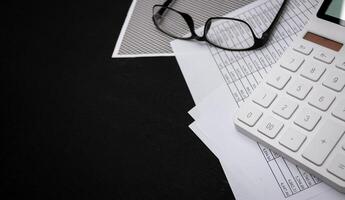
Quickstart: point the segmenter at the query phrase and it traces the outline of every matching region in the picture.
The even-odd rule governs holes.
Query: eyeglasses
[[[152,19],[157,29],[170,36],[177,39],[190,40],[195,39],[199,41],[205,41],[212,45],[225,50],[241,51],[257,49],[265,45],[269,38],[274,27],[278,20],[287,1],[288,0],[284,0],[279,9],[275,17],[267,30],[263,32],[261,38],[257,37],[252,28],[247,22],[237,18],[217,17],[208,18],[204,26],[204,32],[202,36],[198,36],[195,31],[193,18],[188,14],[181,12],[169,7],[173,0],[167,0],[163,5],[153,5],[153,14]]]

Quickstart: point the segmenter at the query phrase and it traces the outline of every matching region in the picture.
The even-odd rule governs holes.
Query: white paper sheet
[[[306,1],[291,0],[276,29],[272,40],[269,45],[259,51],[254,51],[247,53],[239,53],[227,52],[214,48],[202,43],[189,42],[183,41],[173,41],[172,46],[194,100],[198,104],[212,91],[220,85],[226,85],[228,89],[223,92],[228,94],[235,107],[247,97],[269,70],[272,64],[276,62],[297,33],[302,29],[318,3],[312,0]],[[205,142],[213,140],[214,147],[222,146],[233,147],[232,142],[237,141],[238,147],[225,150],[216,150],[212,148],[215,153],[220,159],[225,172],[237,199],[266,199],[269,197],[275,199],[305,199],[314,196],[320,197],[320,192],[329,191],[323,194],[327,197],[337,198],[338,193],[321,183],[315,178],[306,173],[299,171],[301,177],[297,177],[298,173],[290,173],[289,170],[295,169],[283,159],[269,150],[246,138],[245,139],[249,149],[243,147],[242,143],[236,140],[218,135],[207,122],[217,122],[218,116],[213,115],[202,123],[198,120],[192,127],[200,126],[198,130],[203,132]],[[276,7],[273,0],[270,4],[262,0],[236,11],[227,16],[238,16],[244,18],[253,14],[260,15],[260,12],[265,14],[253,20],[251,25],[256,24],[256,32],[259,33],[264,30],[268,23],[260,19],[270,18],[268,12],[275,9],[267,9],[269,5]],[[244,157],[240,162],[236,162],[236,152],[242,151],[240,150],[249,152],[248,157]],[[291,179],[307,179],[304,184],[298,184],[297,181],[293,185],[289,180],[288,175],[290,174]],[[205,113],[199,109],[191,112],[199,116],[200,120],[205,119]],[[283,166],[284,163],[286,167],[284,171],[280,170],[279,166]],[[252,167],[243,165],[250,163]],[[231,119],[227,122],[232,124]],[[241,173],[241,177],[236,176]],[[233,155],[232,157],[226,154]],[[236,132],[237,136],[240,134]]]
[[[235,173],[235,176],[233,172],[232,166],[229,167],[225,161],[219,160],[223,168],[223,170],[232,188],[232,190],[236,199],[271,199],[270,195],[266,195],[263,197],[259,197],[257,193],[251,189],[249,187],[250,192],[246,191],[248,188],[246,186],[251,184],[243,184],[244,177],[241,174]],[[197,123],[195,122],[189,125],[189,127],[201,140],[217,157],[221,157],[221,153],[217,150],[217,145],[212,142],[198,127]],[[299,198],[297,197],[299,199],[305,199],[322,200],[326,199],[339,200],[344,198],[345,197],[341,194],[336,192],[328,193],[330,192],[325,192],[321,193],[319,192],[316,194],[312,195],[311,193],[310,198]],[[257,195],[255,197],[251,196],[251,194]],[[295,197],[291,198],[296,200],[296,195]],[[267,194],[271,194],[272,191],[271,191]],[[261,188],[257,188],[255,189],[259,189]],[[259,193],[262,194],[262,192]]]

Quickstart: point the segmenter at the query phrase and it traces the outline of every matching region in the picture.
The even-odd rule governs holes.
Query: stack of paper
[[[318,6],[318,0],[289,0],[268,44],[264,48],[246,52],[234,52],[221,50],[204,43],[176,40],[171,43],[172,47],[196,105],[189,113],[196,121],[189,126],[193,131],[209,148],[219,159],[236,198],[240,200],[249,199],[345,199],[345,195],[338,192],[323,183],[317,178],[287,161],[278,154],[237,132],[233,124],[233,113],[252,92],[270,70],[272,66],[280,57],[285,50],[292,42],[297,33],[301,31]],[[249,22],[257,34],[262,33],[270,24],[280,6],[282,0],[259,0],[227,15],[227,17],[234,17],[244,19]],[[202,27],[197,33],[202,34]]]

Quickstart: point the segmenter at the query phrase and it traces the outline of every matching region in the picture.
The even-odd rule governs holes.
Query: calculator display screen
[[[306,40],[307,40],[322,46],[333,50],[335,51],[339,51],[342,48],[343,44],[327,38],[321,36],[310,32],[307,32],[304,36],[303,38]]]
[[[344,26],[345,26],[345,0],[324,0],[324,1],[319,10],[317,14],[318,17],[325,20]]]
[[[332,0],[327,9],[325,13],[326,14],[330,16],[332,16],[338,19],[345,20],[345,1],[343,0]]]

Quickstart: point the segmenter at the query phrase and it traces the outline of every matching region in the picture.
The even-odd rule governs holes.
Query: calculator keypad
[[[250,100],[240,107],[240,111],[237,115],[238,123],[235,119],[235,124],[248,132],[255,137],[275,147],[278,152],[280,151],[288,155],[299,155],[299,163],[310,163],[305,165],[317,167],[322,167],[322,176],[331,176],[344,181],[344,189],[345,187],[345,80],[345,60],[343,56],[337,56],[335,52],[310,45],[307,42],[303,41],[287,51],[267,76],[264,83],[260,85],[254,92]],[[242,126],[240,122],[244,123],[249,129]]]

